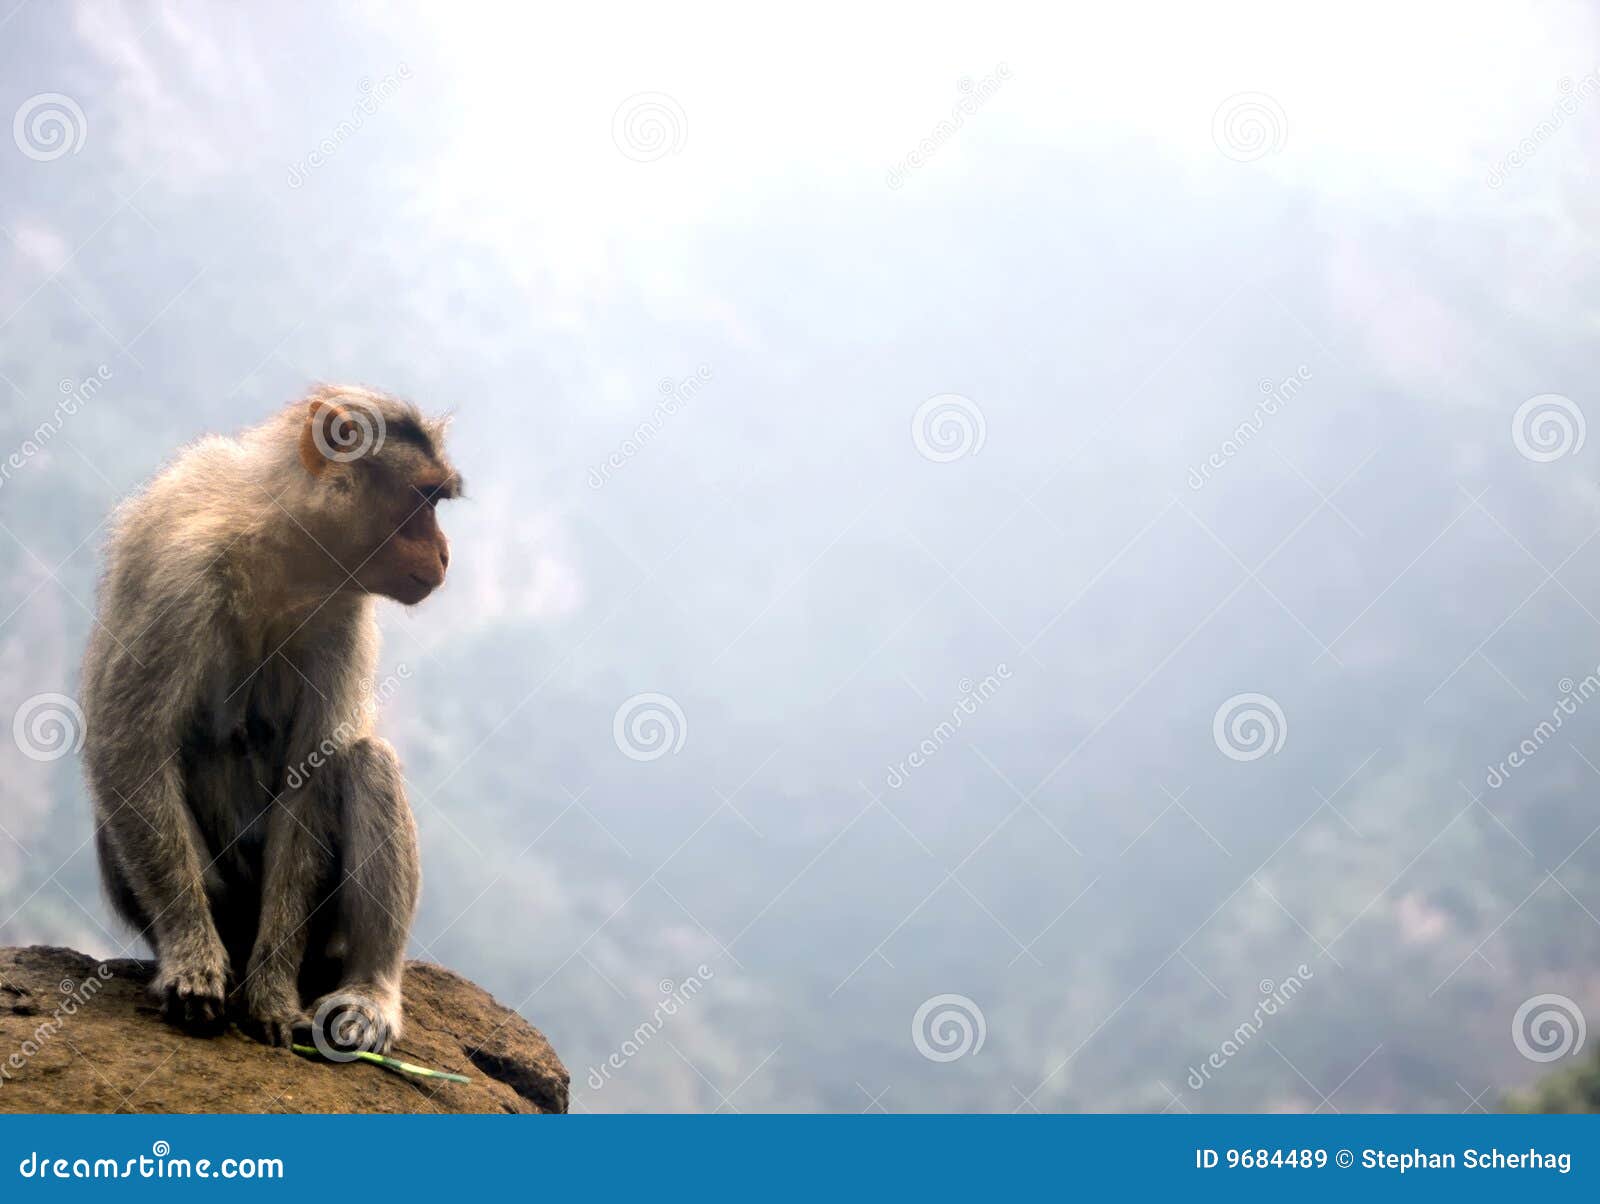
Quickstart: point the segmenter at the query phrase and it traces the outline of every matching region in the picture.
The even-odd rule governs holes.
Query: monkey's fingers
[[[259,1017],[247,1019],[241,1027],[251,1036],[262,1043],[274,1047],[289,1047],[293,1042],[293,1036],[296,1026],[300,1023],[299,1018],[291,1016],[282,1017]]]
[[[265,1022],[264,1026],[266,1043],[275,1047],[286,1048],[293,1043],[295,1021],[286,1019],[276,1019]]]
[[[189,983],[180,981],[169,986],[163,1000],[163,1013],[166,1019],[191,1031],[206,1033],[219,1032],[223,1026],[225,1017],[225,1003],[220,992],[212,993],[203,989],[197,989]]]

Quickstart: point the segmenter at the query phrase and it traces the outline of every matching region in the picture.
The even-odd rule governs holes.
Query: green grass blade
[[[398,1059],[367,1051],[355,1051],[354,1057],[396,1072],[414,1077],[433,1079],[465,1084],[472,1082],[468,1076],[424,1067]],[[312,1046],[295,1044],[290,1047],[297,1054],[322,1059],[321,1051]]]

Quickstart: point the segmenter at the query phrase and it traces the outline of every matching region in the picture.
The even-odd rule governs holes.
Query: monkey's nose
[[[447,543],[441,543],[439,550],[439,558],[442,569],[447,569],[449,564],[450,556],[449,547]]]

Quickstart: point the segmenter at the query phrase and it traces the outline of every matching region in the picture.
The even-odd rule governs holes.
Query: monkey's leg
[[[304,1015],[297,983],[306,951],[308,928],[314,907],[314,898],[338,858],[314,780],[275,799],[267,813],[259,921],[246,975],[238,986],[251,1029],[267,1044],[286,1045],[292,1041],[294,1029],[303,1023]]]
[[[336,987],[311,1007],[313,1017],[328,1002],[327,1014],[358,1012],[367,1029],[357,1037],[362,1048],[386,1053],[402,1030],[401,983],[405,949],[420,887],[420,866],[414,820],[405,795],[400,763],[390,744],[379,738],[362,738],[340,752],[329,767],[337,797],[341,870],[328,905],[335,910],[326,950],[311,951],[341,965]]]
[[[161,1000],[166,1018],[193,1027],[212,1028],[223,1021],[228,959],[213,920],[203,878],[205,848],[197,842],[194,824],[185,800],[180,769],[169,760],[151,773],[131,778],[128,794],[107,783],[111,803],[102,805],[103,819],[97,842],[102,853],[111,855],[102,868],[119,912],[139,923],[157,953],[158,967],[150,988]]]

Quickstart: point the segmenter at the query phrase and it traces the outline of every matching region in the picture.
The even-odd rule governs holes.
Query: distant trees
[[[1576,1065],[1549,1075],[1527,1091],[1512,1093],[1506,1097],[1504,1104],[1506,1111],[1530,1113],[1600,1113],[1600,1048],[1589,1057]]]

